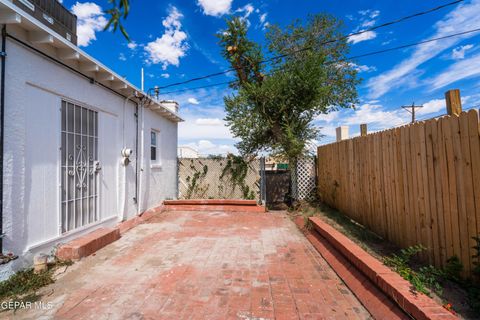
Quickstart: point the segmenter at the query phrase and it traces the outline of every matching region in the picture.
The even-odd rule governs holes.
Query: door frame
[[[96,130],[97,148],[97,157],[96,161],[99,161],[101,166],[99,141],[100,141],[99,135],[100,131],[100,113],[105,111],[98,108],[82,102],[60,95],[59,96],[59,120],[60,120],[58,140],[59,149],[58,156],[58,178],[59,182],[58,195],[58,232],[60,236],[65,236],[76,233],[102,223],[102,216],[100,207],[101,203],[100,199],[101,195],[101,172],[94,173],[98,176],[95,180],[96,188],[96,198],[95,202],[97,219],[89,223],[80,226],[76,228],[75,227],[70,230],[63,231],[64,227],[63,216],[63,202],[62,195],[63,191],[62,189],[64,182],[62,178],[62,172],[64,169],[62,166],[62,138],[63,134],[62,129],[62,108],[63,102],[72,104],[76,107],[84,108],[84,109],[95,112],[97,116]]]

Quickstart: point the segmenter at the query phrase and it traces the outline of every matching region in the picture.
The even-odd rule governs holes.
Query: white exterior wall
[[[139,179],[140,209],[135,202],[135,161],[136,139],[135,104],[106,89],[91,83],[85,78],[47,59],[12,41],[7,40],[5,131],[4,162],[4,206],[3,210],[4,252],[12,252],[22,258],[4,266],[0,271],[0,279],[10,272],[30,264],[33,255],[40,252],[49,253],[56,244],[68,241],[99,226],[110,226],[147,209],[159,205],[165,198],[176,198],[176,183],[177,123],[172,122],[149,110],[144,111],[144,151],[139,146],[139,157],[144,155],[145,159],[138,164],[144,166]],[[100,172],[100,223],[77,231],[61,234],[61,191],[60,187],[61,161],[61,99],[98,111],[99,145],[99,158],[102,168]],[[160,131],[159,153],[161,165],[150,166],[150,128]],[[135,151],[130,158],[132,162],[125,168],[121,163],[121,151],[124,146]],[[141,136],[137,139],[141,147]]]
[[[153,111],[146,109],[144,116],[144,133],[145,149],[144,162],[142,165],[143,169],[146,174],[142,177],[142,185],[140,189],[141,198],[140,203],[141,209],[144,210],[159,205],[158,199],[175,199],[177,196],[177,147],[178,135],[177,126],[172,126],[169,120],[156,116]],[[150,139],[151,129],[157,132],[158,161],[153,164],[150,160]]]

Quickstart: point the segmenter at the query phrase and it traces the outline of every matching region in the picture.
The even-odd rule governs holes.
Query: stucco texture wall
[[[98,112],[99,138],[98,142],[99,158],[102,168],[100,172],[100,221],[107,225],[113,225],[142,211],[160,204],[163,199],[176,197],[176,179],[177,124],[172,122],[149,110],[144,110],[144,151],[141,147],[141,129],[141,123],[136,124],[136,109],[135,104],[114,93],[90,82],[86,79],[10,40],[7,43],[5,134],[4,161],[4,208],[3,225],[5,234],[4,251],[10,251],[23,257],[8,267],[15,269],[30,263],[33,254],[51,250],[55,244],[67,241],[81,233],[61,234],[61,101],[66,100]],[[152,167],[149,161],[150,146],[149,142],[150,128],[160,131],[161,147],[161,165]],[[134,150],[130,164],[126,167],[121,164],[121,151],[124,146]],[[137,194],[137,180],[139,189],[145,194]],[[140,159],[137,166],[136,159],[136,150]],[[86,228],[83,232],[91,231]]]

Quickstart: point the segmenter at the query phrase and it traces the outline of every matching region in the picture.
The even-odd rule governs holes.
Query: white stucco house
[[[0,278],[31,264],[33,256],[39,253],[49,253],[55,246],[104,226],[113,226],[160,204],[164,199],[177,197],[177,124],[182,120],[178,114],[178,105],[156,101],[76,46],[75,25],[70,19],[77,20],[56,1],[51,1],[61,7],[41,8],[43,1],[27,0],[0,0],[0,27],[2,31],[2,47],[0,117],[1,134],[0,145],[2,181],[1,217],[2,253],[12,252],[20,258],[0,266]]]

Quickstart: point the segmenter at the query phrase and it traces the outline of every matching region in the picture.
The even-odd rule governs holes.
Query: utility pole
[[[411,123],[415,123],[415,112],[417,108],[423,108],[423,106],[416,106],[413,102],[411,106],[402,106],[402,108],[409,112],[412,116],[412,120]]]

